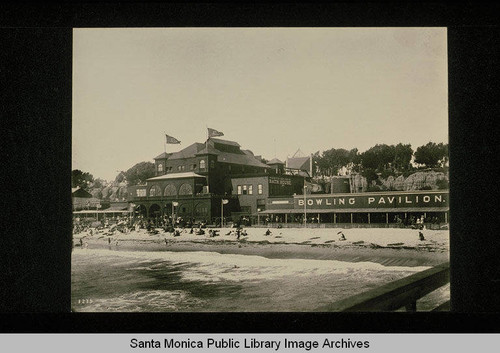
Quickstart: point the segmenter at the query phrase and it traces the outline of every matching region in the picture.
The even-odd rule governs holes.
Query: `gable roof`
[[[293,158],[288,158],[287,161],[287,168],[295,169],[304,170],[308,171],[310,167],[309,162],[310,157],[297,157]]]
[[[75,187],[77,188],[72,188],[72,197],[75,198],[92,198],[92,194],[91,194],[87,191],[79,187]]]
[[[215,155],[219,154],[219,151],[212,146],[207,144],[207,146],[206,146],[197,153],[195,154],[198,155],[202,155],[211,154]]]
[[[276,158],[273,159],[267,162],[268,165],[279,164],[283,164],[285,163]]]

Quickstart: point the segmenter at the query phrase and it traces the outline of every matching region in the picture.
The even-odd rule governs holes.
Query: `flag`
[[[222,136],[224,135],[223,133],[216,130],[215,129],[207,128],[208,130],[208,134],[209,138],[212,137]]]
[[[225,199],[223,199],[222,202],[222,204],[228,204],[229,202],[229,200]]]
[[[179,144],[182,142],[173,137],[168,135],[166,135],[166,143],[169,144]]]

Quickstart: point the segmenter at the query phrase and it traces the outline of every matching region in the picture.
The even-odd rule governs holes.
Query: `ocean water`
[[[419,267],[384,266],[373,262],[348,262],[332,260],[290,259],[272,259],[256,256],[233,254],[221,254],[214,252],[128,251],[109,249],[88,249],[74,248],[72,255],[72,308],[76,312],[239,312],[316,311],[319,307],[429,268]],[[449,297],[449,287],[443,287],[418,304],[418,310],[429,310]]]

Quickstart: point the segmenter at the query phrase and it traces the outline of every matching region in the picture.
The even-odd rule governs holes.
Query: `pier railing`
[[[417,307],[417,300],[437,289],[449,283],[450,269],[449,263],[445,263],[412,275],[351,297],[339,301],[318,310],[339,312],[352,311],[362,312],[381,311],[394,311],[404,307],[408,311],[416,311]],[[433,311],[449,310],[449,301],[448,301],[437,306]]]

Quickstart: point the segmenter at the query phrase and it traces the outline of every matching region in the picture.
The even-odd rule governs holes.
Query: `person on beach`
[[[108,244],[111,244],[111,238],[108,237]]]
[[[166,245],[168,245],[168,242],[166,238],[164,240]]]
[[[425,238],[422,232],[419,232],[419,237],[420,241],[424,241],[425,239]]]
[[[340,234],[339,240],[341,241],[345,241],[346,239],[346,238],[343,232],[341,231],[337,233]]]
[[[81,237],[80,240],[80,247],[83,247],[83,241]]]
[[[265,231],[265,236],[268,236],[272,234],[272,233],[268,228],[266,232]]]

